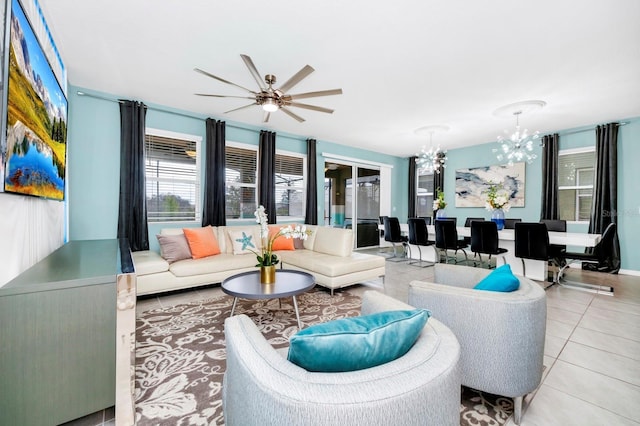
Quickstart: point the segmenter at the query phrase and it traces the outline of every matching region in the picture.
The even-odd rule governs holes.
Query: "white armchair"
[[[517,291],[506,293],[472,289],[491,271],[465,266],[435,264],[434,283],[418,281],[410,282],[408,302],[414,307],[429,309],[433,315],[452,330],[461,345],[461,356],[462,384],[472,388],[503,396],[514,398],[514,419],[517,425],[520,421],[523,396],[535,390],[539,385],[542,377],[546,324],[546,294],[541,286],[524,277],[518,277],[521,285]]]
[[[433,318],[429,319],[416,343],[404,356],[380,366],[352,372],[332,373],[309,372],[290,362],[266,341],[251,319],[243,314],[225,320],[225,333],[227,349],[227,369],[224,377],[223,398],[225,422],[228,426],[275,425],[388,425],[392,424],[411,425],[459,425],[460,390],[459,346],[455,337],[449,329]],[[405,304],[375,291],[367,291],[363,298],[362,314],[391,310],[414,309]]]

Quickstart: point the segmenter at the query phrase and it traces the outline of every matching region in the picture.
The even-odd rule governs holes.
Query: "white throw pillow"
[[[252,229],[239,229],[237,230],[229,230],[229,235],[231,239],[233,246],[233,255],[246,254],[255,254],[259,249],[259,236],[255,235]]]

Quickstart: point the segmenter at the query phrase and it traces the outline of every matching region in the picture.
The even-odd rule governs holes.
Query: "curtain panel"
[[[147,108],[145,104],[137,101],[120,100],[121,135],[120,150],[120,180],[118,226],[117,238],[127,238],[132,251],[149,250],[146,198],[145,165],[145,120]]]
[[[591,213],[588,233],[602,234],[610,223],[617,223],[617,145],[618,123],[611,123],[596,127],[596,172]],[[597,265],[597,270],[616,273],[620,270],[620,246],[617,233],[616,233],[612,246],[604,248],[611,255],[606,265]],[[584,268],[589,268],[588,264],[584,264]]]
[[[264,131],[260,131],[259,152],[259,195],[258,193],[259,204],[265,207],[266,212],[269,224],[275,224],[277,219],[275,193],[275,156],[276,132]]]
[[[417,156],[409,157],[408,190],[408,218],[412,218],[417,216],[416,211],[417,185]]]
[[[542,156],[542,194],[540,220],[559,220],[558,195],[558,164],[559,134],[552,135],[547,135],[542,138],[543,149]]]
[[[202,226],[226,226],[226,204],[225,179],[226,157],[225,149],[226,147],[226,127],[225,122],[215,120],[208,118],[205,123],[206,131],[204,190],[204,194],[202,220]]]
[[[317,189],[317,152],[316,154],[317,143],[315,139],[307,139],[307,183],[306,190],[307,196],[305,208],[305,224],[316,225],[318,224],[317,215],[317,200],[318,196]]]

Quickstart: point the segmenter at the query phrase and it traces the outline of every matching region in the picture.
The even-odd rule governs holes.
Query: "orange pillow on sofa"
[[[272,250],[276,251],[277,250],[295,250],[294,242],[294,238],[286,238],[283,234],[275,239],[272,246]],[[270,238],[279,232],[282,227],[280,226],[269,226],[269,236]]]
[[[220,248],[211,226],[199,228],[183,228],[183,232],[189,245],[193,259],[197,259],[214,255],[220,254],[221,252]]]

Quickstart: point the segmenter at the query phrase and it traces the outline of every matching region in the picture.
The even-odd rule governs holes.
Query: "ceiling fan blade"
[[[315,70],[310,65],[305,65],[304,67],[283,84],[278,90],[285,93],[296,85]]]
[[[264,111],[263,118],[263,122],[266,123],[269,121],[270,115],[271,113],[267,111]]]
[[[299,122],[303,122],[306,120],[291,111],[285,107],[281,107],[280,110],[293,118]]]
[[[266,86],[252,60],[248,55],[240,54],[242,55],[240,55],[251,74],[254,78],[258,85],[262,90],[266,90]]]
[[[210,77],[227,84],[235,86],[249,92],[253,94],[257,94],[257,93],[251,90],[244,87],[231,82],[216,76],[198,68],[194,68],[194,71],[198,72],[202,74]]]
[[[210,97],[229,98],[248,99],[252,100],[256,98],[252,97],[232,96],[225,95],[207,94],[199,93],[195,93],[195,95],[200,96]]]
[[[237,108],[227,111],[224,112],[225,114],[228,113],[240,110],[251,107],[259,104],[256,103],[258,102],[254,103]]]
[[[287,106],[292,106],[321,112],[328,113],[332,113],[335,111],[332,109],[326,108],[318,106],[310,105],[301,103],[293,102],[286,102]]]
[[[342,89],[330,89],[332,90],[327,90],[310,92],[290,95],[286,95],[284,99],[291,99],[291,100],[323,96],[338,95],[343,94]]]

